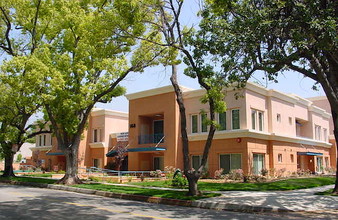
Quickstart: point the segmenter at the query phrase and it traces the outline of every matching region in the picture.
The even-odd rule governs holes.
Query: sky
[[[258,73],[253,76],[250,81],[260,82],[261,85],[270,89],[275,89],[282,92],[295,94],[305,98],[309,97],[325,95],[321,87],[318,92],[311,89],[314,84],[314,81],[308,78],[304,78],[301,74],[291,71],[279,75],[278,79],[279,83],[266,83],[262,78],[262,74]],[[120,84],[126,87],[127,91],[127,94],[138,92],[163,86],[170,85],[170,80],[169,80],[171,69],[170,67],[166,69],[162,66],[157,66],[159,67],[148,68],[142,73],[132,73]],[[186,0],[182,11],[181,24],[186,26],[198,28],[197,26],[199,19],[196,15],[200,7],[201,0]],[[122,97],[114,98],[111,103],[105,104],[99,103],[95,107],[127,112],[128,110],[128,101],[123,95]],[[196,79],[189,78],[183,74],[184,68],[185,68],[183,64],[178,67],[179,72],[178,79],[179,83],[183,86],[195,89],[200,89]],[[41,114],[39,114],[31,120],[36,120],[37,117],[41,117]],[[0,59],[5,57],[1,56]]]
[[[325,95],[321,87],[318,92],[311,89],[315,82],[308,78],[304,78],[303,75],[293,71],[289,71],[279,75],[278,78],[278,83],[273,83],[271,82],[267,83],[262,78],[262,73],[256,73],[249,81],[259,82],[263,86],[269,89],[274,89],[286,93],[292,93],[305,98]],[[138,92],[164,86],[171,85],[169,80],[171,68],[157,67],[145,69],[144,73],[131,73],[121,85],[125,86],[127,89],[127,94]],[[200,7],[201,0],[186,0],[182,12],[181,24],[190,27],[192,26],[197,28],[199,19],[196,15]],[[111,103],[103,104],[98,103],[96,107],[128,112],[128,101],[124,96],[122,97],[114,98]],[[179,66],[179,71],[178,80],[181,85],[189,88],[198,89],[200,88],[196,79],[189,78],[183,74],[185,66],[183,64]]]

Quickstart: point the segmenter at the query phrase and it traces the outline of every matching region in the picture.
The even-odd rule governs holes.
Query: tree
[[[12,164],[14,155],[16,152],[26,140],[33,137],[37,134],[45,132],[41,128],[27,124],[30,118],[41,106],[41,87],[45,72],[44,65],[39,61],[35,55],[36,50],[43,40],[46,33],[46,27],[51,16],[48,5],[44,11],[40,11],[41,1],[9,0],[0,2],[0,48],[2,59],[0,73],[0,85],[2,93],[0,97],[0,124],[0,144],[2,149],[2,153],[5,158],[5,169],[4,176],[14,176]]]
[[[227,83],[223,80],[220,80],[217,72],[211,70],[211,68],[203,62],[198,62],[186,46],[186,38],[190,30],[184,29],[180,23],[180,17],[182,8],[184,1],[180,0],[158,0],[148,7],[155,14],[155,22],[144,20],[150,27],[150,35],[157,36],[152,39],[146,39],[135,36],[127,32],[125,36],[140,39],[145,42],[149,42],[154,45],[167,49],[161,63],[166,66],[171,66],[172,72],[170,79],[174,89],[180,113],[180,124],[182,143],[182,148],[184,169],[184,173],[188,180],[189,186],[189,190],[188,195],[195,196],[200,194],[197,183],[206,167],[209,151],[212,145],[213,137],[217,127],[217,123],[215,119],[215,112],[225,112],[224,95],[222,91],[223,87]],[[200,102],[209,104],[209,109],[210,119],[205,121],[209,126],[209,130],[208,137],[204,146],[204,150],[200,166],[196,171],[191,166],[189,151],[189,143],[187,129],[187,122],[183,94],[177,79],[177,66],[180,62],[177,57],[180,53],[184,58],[184,62],[189,66],[185,71],[186,75],[197,79],[202,88],[206,89],[206,94]]]
[[[247,79],[255,71],[260,70],[265,71],[269,79],[274,80],[278,73],[288,70],[292,70],[312,79],[323,88],[331,106],[334,125],[334,138],[338,141],[338,48],[337,33],[338,1],[334,0],[262,0],[258,1],[248,0],[231,0],[227,1],[217,0],[208,0],[206,9],[202,13],[203,19],[198,34],[207,36],[207,41],[200,42],[201,49],[219,63],[221,69],[235,79]],[[338,178],[333,192],[338,194]]]
[[[27,78],[28,74],[24,76],[20,71],[14,70],[18,74],[13,74],[12,69],[8,67],[13,62],[6,62],[2,67],[0,73],[0,88],[2,92],[0,99],[0,143],[1,153],[5,160],[5,168],[3,176],[14,176],[13,167],[14,154],[19,151],[22,145],[26,140],[31,138],[38,134],[45,133],[43,126],[33,125],[28,123],[31,116],[38,110],[40,106],[37,101],[38,97],[36,91],[30,89],[36,89],[36,84]]]
[[[88,120],[89,113],[97,102],[106,103],[111,101],[113,97],[122,95],[126,90],[118,85],[130,72],[141,72],[145,67],[157,64],[157,58],[161,53],[158,47],[132,39],[120,35],[122,31],[127,30],[137,36],[147,37],[145,26],[140,20],[146,17],[150,20],[152,16],[138,0],[117,0],[113,1],[91,0],[87,1],[67,0],[63,1],[55,1],[52,6],[53,10],[53,20],[44,46],[39,49],[39,58],[47,68],[48,75],[45,79],[45,88],[43,92],[43,99],[46,115],[46,120],[50,121],[60,149],[64,152],[66,159],[66,174],[59,182],[65,184],[75,184],[81,182],[77,175],[78,167],[78,150],[80,141]]]

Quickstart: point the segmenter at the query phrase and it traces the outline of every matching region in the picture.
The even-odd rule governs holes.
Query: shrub
[[[229,179],[234,180],[242,180],[244,175],[243,174],[243,170],[241,169],[233,169],[235,170],[231,170],[227,176]]]
[[[215,171],[214,176],[215,179],[221,179],[223,176],[224,178],[223,173],[224,169],[222,168],[220,169]]]
[[[176,170],[177,169],[172,166],[166,166],[164,169],[166,178],[170,179],[174,177],[173,176]]]
[[[262,176],[267,176],[269,172],[269,171],[270,170],[266,169],[263,168],[260,172]]]
[[[181,172],[175,172],[175,174],[172,180],[171,181],[171,185],[175,187],[183,188],[188,184],[188,180],[183,176]]]
[[[101,179],[98,177],[92,176],[87,177],[92,181],[96,182],[100,182]]]

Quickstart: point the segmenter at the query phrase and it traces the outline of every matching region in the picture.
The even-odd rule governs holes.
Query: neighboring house
[[[329,141],[333,146],[331,150],[331,163],[332,167],[336,167],[337,159],[336,161],[337,155],[337,150],[336,145],[337,147],[337,142],[335,139],[333,131],[334,130],[334,126],[332,116],[329,122]],[[312,97],[307,99],[311,101],[312,101],[314,105],[318,107],[323,109],[328,112],[331,113],[331,109],[330,104],[326,96],[319,96],[317,97]]]
[[[333,167],[335,163],[334,147],[329,142],[329,122],[331,115],[324,110],[315,106],[311,101],[295,95],[289,95],[273,90],[269,90],[249,82],[244,90],[239,91],[241,98],[235,99],[235,91],[229,89],[226,93],[225,101],[227,105],[227,111],[215,115],[220,126],[214,137],[210,151],[207,165],[211,177],[216,170],[223,168],[226,173],[233,169],[242,169],[246,173],[259,174],[264,169],[286,170],[288,172],[295,172],[299,169],[315,172],[323,172],[325,167]],[[129,133],[128,166],[129,170],[154,170],[159,169],[163,170],[165,166],[171,166],[183,169],[183,162],[182,147],[180,135],[180,117],[175,95],[171,85],[163,87],[127,95],[129,102]],[[197,168],[200,163],[208,133],[208,127],[203,121],[209,117],[208,106],[200,101],[205,93],[203,89],[195,90],[183,88],[184,103],[186,107],[187,126],[189,137],[189,150],[193,169]]]
[[[105,156],[111,148],[117,143],[112,138],[115,133],[124,132],[128,130],[128,113],[122,112],[95,108],[92,111],[90,115],[87,129],[84,133],[80,143],[78,156],[79,160],[78,164],[80,168],[91,167],[103,168],[107,164],[109,159]],[[65,170],[66,166],[66,159],[62,151],[58,147],[56,138],[51,135],[53,134],[42,134],[36,136],[36,146],[29,149],[33,150],[33,161],[37,167],[42,167],[48,170],[52,170],[56,171],[61,170]]]

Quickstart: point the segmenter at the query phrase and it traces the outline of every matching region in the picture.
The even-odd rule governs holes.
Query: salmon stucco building
[[[116,134],[128,131],[128,113],[96,108],[91,112],[88,123],[88,126],[84,133],[79,146],[78,161],[78,166],[81,168],[95,167],[102,168],[110,162],[113,158],[107,158],[106,155],[116,144]],[[36,166],[52,171],[65,170],[66,164],[66,159],[62,151],[58,148],[56,138],[49,134],[43,134],[36,136],[36,146],[31,148],[33,161]]]
[[[226,91],[225,101],[227,105],[227,111],[215,115],[220,126],[215,134],[210,151],[207,166],[211,177],[217,169],[223,168],[226,174],[233,169],[242,169],[246,173],[259,174],[264,169],[284,170],[290,173],[300,170],[309,170],[314,173],[324,172],[326,168],[335,167],[337,154],[334,143],[330,143],[330,124],[331,116],[324,107],[319,108],[311,101],[295,95],[290,95],[274,90],[270,90],[249,82],[246,87],[240,91],[241,98],[235,99],[235,91],[230,90]],[[165,166],[172,166],[178,168],[183,168],[182,148],[180,134],[180,114],[172,86],[163,87],[131,94],[126,96],[129,101],[129,135],[128,170],[163,170]],[[204,89],[196,90],[182,88],[186,110],[189,139],[189,149],[192,167],[197,168],[200,162],[208,132],[208,126],[203,122],[208,116],[208,104],[202,104],[200,100],[205,93]]]

